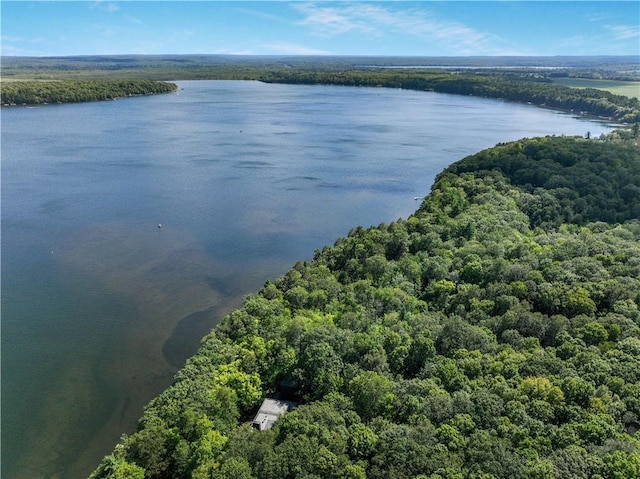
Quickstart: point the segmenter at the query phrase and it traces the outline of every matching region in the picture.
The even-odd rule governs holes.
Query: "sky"
[[[619,55],[640,55],[640,5],[638,1],[362,1],[137,1],[45,1],[1,0],[0,5],[1,29],[1,54],[19,56],[55,56],[117,54],[233,54],[256,55],[379,55],[384,56]]]

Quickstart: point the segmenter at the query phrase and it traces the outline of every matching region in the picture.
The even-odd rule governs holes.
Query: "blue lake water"
[[[241,304],[241,298],[286,271],[298,260],[311,259],[313,252],[359,225],[368,226],[409,216],[419,205],[413,198],[427,194],[437,172],[458,159],[499,142],[546,134],[598,135],[611,129],[609,125],[539,108],[484,99],[389,89],[278,85],[255,82],[200,82],[179,82],[179,93],[106,102],[2,109],[2,478],[84,478],[112,448],[122,432],[132,432],[144,404],[167,386],[184,359],[195,352],[199,340],[222,315]]]

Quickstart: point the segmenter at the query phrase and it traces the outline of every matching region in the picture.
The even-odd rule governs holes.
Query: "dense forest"
[[[91,478],[191,478],[510,479],[640,479],[640,149],[631,142],[547,136],[502,144],[462,160],[442,172],[417,211],[409,218],[369,228],[360,227],[316,253],[312,261],[298,263],[281,278],[268,282],[202,340],[200,349],[177,374],[173,385],[147,405],[136,432],[125,436],[93,473]],[[284,380],[297,407],[263,432],[249,425],[262,400],[275,394]]]
[[[1,85],[0,102],[3,106],[10,105],[30,105],[111,100],[133,96],[172,92],[177,90],[176,84],[147,80],[54,80],[48,81],[24,80],[22,81],[3,81]]]
[[[376,86],[495,98],[576,112],[589,115],[608,118],[627,123],[640,122],[640,100],[593,88],[579,89],[553,83],[549,80],[540,77],[539,73],[494,71],[487,73],[471,73],[460,71],[449,72],[412,69],[399,70],[395,69],[368,69],[366,70],[334,71],[282,71],[267,73],[260,77],[261,81],[283,83],[326,84],[360,86]]]

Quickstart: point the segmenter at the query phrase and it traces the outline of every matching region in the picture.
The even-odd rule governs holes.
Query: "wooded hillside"
[[[93,473],[92,478],[371,478],[489,479],[493,478],[624,479],[640,478],[640,189],[640,152],[636,146],[578,138],[548,137],[522,140],[486,150],[454,164],[440,175],[417,212],[409,218],[371,228],[358,228],[317,253],[312,261],[296,264],[285,276],[268,283],[203,339],[200,350],[176,376],[174,384],[147,406],[136,433],[125,436]],[[249,424],[262,399],[273,394],[281,380],[294,381],[298,406],[266,431],[255,431]]]
[[[171,83],[148,80],[52,80],[48,81],[28,80],[20,81],[3,81],[1,85],[0,102],[3,106],[12,105],[29,105],[63,103],[111,100],[133,96],[172,92],[177,90],[177,86]]]

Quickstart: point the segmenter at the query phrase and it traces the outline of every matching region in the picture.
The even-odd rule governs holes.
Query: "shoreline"
[[[508,102],[528,105],[575,115],[579,117],[612,123],[619,128],[624,128],[640,121],[640,110],[633,111],[625,116],[634,115],[635,121],[624,121],[617,117],[604,115],[584,109],[568,108],[543,102],[537,102],[527,97],[514,99],[513,95],[526,94],[526,86],[530,86],[527,82],[519,85],[507,95],[497,94],[487,96],[486,92],[450,91],[457,86],[464,88],[463,82],[474,79],[469,74],[465,79],[461,74],[460,82],[448,84],[443,88],[436,84],[416,86],[407,85],[406,82],[416,82],[420,78],[408,78],[402,81],[392,77],[387,79],[387,83],[371,83],[367,75],[348,81],[337,81],[333,79],[318,78],[311,80],[298,76],[294,71],[293,76],[274,78],[259,77],[253,78],[228,78],[234,81],[259,81],[265,83],[343,86],[402,89],[412,91],[423,91],[498,100]],[[156,90],[140,93],[127,92],[98,98],[87,97],[54,101],[55,90],[43,93],[51,95],[51,101],[24,102],[20,103],[4,101],[6,93],[3,90],[0,107],[29,107],[58,105],[72,103],[82,103],[100,101],[114,101],[133,97],[148,96],[158,94],[175,93],[180,89],[176,83],[180,78],[168,81],[144,80],[113,80],[109,79],[95,80],[59,80],[11,79],[2,81],[8,84],[26,84],[28,88],[32,88],[36,85],[58,85],[65,83],[72,86],[92,83],[92,87],[87,94],[97,91],[99,86],[127,83],[138,85],[142,82],[151,83],[163,87]],[[582,96],[583,88],[567,87],[560,85],[564,88],[578,93],[578,97]],[[607,92],[611,95],[629,99],[638,103],[637,99],[630,97],[625,97]],[[327,73],[320,69],[310,73],[320,75]],[[226,80],[226,78],[211,78],[211,80]],[[449,75],[454,75],[451,71],[442,70]],[[399,84],[387,84],[399,80]],[[369,72],[376,73],[372,67]],[[486,87],[481,83],[478,88]],[[393,73],[393,69],[389,68],[389,72]],[[206,80],[202,78],[193,81]],[[470,88],[476,88],[475,84]],[[596,90],[604,92],[607,90]]]
[[[71,103],[82,103],[98,101],[112,101],[134,97],[176,92],[178,88],[175,83],[145,80],[20,80],[4,81],[0,99],[0,106],[5,107],[27,107],[64,104]]]

